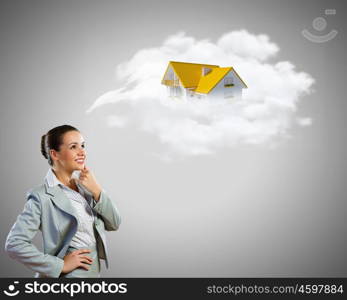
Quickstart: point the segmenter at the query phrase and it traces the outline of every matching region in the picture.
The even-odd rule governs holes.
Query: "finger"
[[[86,265],[82,263],[80,263],[79,266],[80,267],[88,271],[89,269],[90,268]]]
[[[80,254],[80,258],[86,259],[92,262],[94,260],[90,257],[86,256],[81,256]]]
[[[92,262],[87,259],[80,259],[80,262],[83,263],[90,264],[91,266]]]
[[[82,177],[84,178],[80,179],[80,182],[85,182],[87,179],[87,177]]]
[[[92,251],[90,249],[81,249],[76,251],[79,252],[76,254],[89,253]]]

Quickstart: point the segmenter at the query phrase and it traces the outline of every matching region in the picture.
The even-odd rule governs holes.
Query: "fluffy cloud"
[[[312,122],[309,117],[301,118],[296,116],[299,100],[306,94],[310,93],[314,80],[309,74],[297,71],[290,61],[270,62],[279,51],[279,47],[268,38],[267,34],[255,35],[243,30],[223,34],[215,43],[208,40],[198,40],[181,32],[168,37],[160,47],[139,50],[131,59],[117,66],[117,79],[122,88],[103,93],[86,112],[90,113],[102,105],[122,105],[122,113],[108,116],[107,121],[109,126],[122,127],[132,124],[141,130],[157,136],[166,147],[170,156],[183,155],[211,154],[223,147],[231,147],[238,143],[272,145],[281,138],[287,137],[289,129],[295,124],[308,127]],[[233,66],[248,85],[248,89],[244,90],[242,101],[232,103],[222,100],[217,102],[197,100],[173,100],[167,97],[166,87],[161,84],[161,79],[170,60],[177,61]]]

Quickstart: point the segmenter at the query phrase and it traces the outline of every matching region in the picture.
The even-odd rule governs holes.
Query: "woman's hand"
[[[71,252],[64,257],[64,267],[63,265],[62,273],[68,273],[79,267],[81,267],[85,269],[85,270],[89,270],[89,267],[85,264],[92,264],[93,260],[93,259],[85,255],[82,254],[85,253],[89,253],[92,251],[89,249],[79,249],[81,250],[76,250]]]
[[[83,170],[81,170],[80,176],[77,182],[82,184],[88,191],[92,193],[95,200],[98,201],[100,196],[101,191],[102,189],[100,185],[98,184],[94,175],[90,169],[85,166],[87,165],[85,165]]]

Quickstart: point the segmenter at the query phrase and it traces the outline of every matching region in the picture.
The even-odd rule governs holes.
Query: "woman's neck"
[[[69,172],[63,169],[55,168],[57,167],[52,167],[52,169],[54,172],[58,180],[62,183],[67,186],[70,186],[71,184],[70,179],[71,181],[71,178],[72,172]]]

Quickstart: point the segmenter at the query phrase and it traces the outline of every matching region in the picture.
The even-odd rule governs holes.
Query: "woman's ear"
[[[50,153],[49,153],[51,157],[52,161],[57,161],[59,158],[59,154],[56,150],[52,149],[50,149]]]

